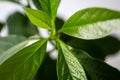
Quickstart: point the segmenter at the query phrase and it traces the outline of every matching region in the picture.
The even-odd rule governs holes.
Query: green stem
[[[53,39],[55,39],[56,33],[55,23],[52,21],[52,26],[51,37]]]

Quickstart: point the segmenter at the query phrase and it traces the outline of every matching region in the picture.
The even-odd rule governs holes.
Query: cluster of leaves
[[[8,37],[0,37],[0,80],[120,80],[120,72],[116,69],[112,67],[104,62],[105,57],[110,54],[114,54],[116,52],[120,49],[120,41],[115,38],[111,36],[106,36],[108,35],[114,30],[118,28],[120,24],[120,12],[104,8],[96,8],[98,7],[84,9],[77,12],[70,17],[66,22],[59,18],[56,18],[56,16],[60,0],[32,0],[32,1],[35,5],[37,9],[31,9],[28,4],[27,7],[29,7],[29,8],[24,8],[25,11],[28,17],[28,19],[26,16],[19,12],[17,12],[9,16],[7,20],[9,34],[10,34]],[[30,45],[26,46],[25,45],[32,39],[27,37],[34,35],[39,32],[38,31],[36,27],[47,29],[50,34],[51,35],[47,38],[38,38],[36,42]],[[46,52],[46,48],[47,44],[48,41],[52,43],[55,41],[54,48],[58,50],[58,56],[57,60],[52,60],[49,56],[50,52]],[[11,0],[19,4],[19,0]],[[2,29],[2,24],[0,24],[0,29]],[[30,23],[31,20],[33,24]],[[12,22],[17,22],[15,23]],[[57,69],[56,67],[57,64]]]

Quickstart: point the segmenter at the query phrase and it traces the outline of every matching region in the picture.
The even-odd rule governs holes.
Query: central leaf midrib
[[[50,16],[52,20],[52,9],[51,11],[52,7],[51,4],[51,0],[49,0],[50,10]]]
[[[51,26],[48,25],[50,25],[47,21],[47,24],[44,20],[37,18],[39,17],[35,15],[33,16],[31,12],[30,15],[36,19],[41,20],[38,22],[42,22],[48,26],[49,27],[45,27],[45,28],[50,29],[52,28],[48,28]]]
[[[79,28],[79,26],[83,26],[95,24],[99,23],[103,23],[109,21],[116,20],[120,20],[120,18],[116,18],[118,19],[114,19],[104,20],[98,21],[85,24],[80,25],[70,26],[65,27],[63,26],[64,27],[60,30],[72,29],[75,28]]]
[[[0,58],[2,59],[1,57],[4,57],[5,56],[5,54],[8,54],[8,51],[12,50],[17,47],[18,48],[18,46],[22,45],[28,42],[29,40],[26,40],[18,44],[17,44],[16,45],[10,48],[9,49],[1,54],[0,54]],[[0,61],[0,66],[6,59],[5,60],[2,60],[2,62]],[[11,55],[11,56],[9,56],[9,57],[13,56],[14,54]],[[15,51],[16,53],[20,51]],[[22,48],[20,50],[21,50]],[[24,48],[24,47],[23,47]]]
[[[69,71],[69,75],[70,73],[72,80],[73,78],[73,77],[70,71],[70,69],[67,62],[65,56],[64,58],[64,59]],[[63,47],[61,47],[63,55],[64,56],[66,55],[64,55],[63,51]],[[70,52],[73,57],[77,59],[74,55]],[[79,64],[81,63],[79,62],[78,60]],[[66,49],[65,47],[64,49]],[[61,46],[62,46],[62,45],[61,44]],[[68,52],[69,52],[69,51],[68,50]],[[82,66],[82,65],[81,64],[81,66]],[[84,69],[83,68],[83,70],[84,70]],[[83,75],[82,74],[82,76],[83,76]]]
[[[68,69],[68,71],[72,79],[73,79],[72,74],[70,72],[70,68],[69,70],[68,64],[65,57],[64,56],[64,54],[62,50],[62,54],[64,58],[65,62],[66,65]]]
[[[34,50],[34,52],[25,60],[23,64],[22,64],[17,68],[13,74],[14,74],[13,77],[14,80],[15,78],[15,77],[17,70],[25,64],[31,57],[35,55],[34,53],[46,42],[43,42],[40,47],[39,45],[38,48]]]

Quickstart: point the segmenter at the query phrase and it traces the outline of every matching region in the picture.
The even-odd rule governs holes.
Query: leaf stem
[[[54,21],[52,21],[52,28],[51,35],[51,39],[55,39],[56,37],[56,30]]]

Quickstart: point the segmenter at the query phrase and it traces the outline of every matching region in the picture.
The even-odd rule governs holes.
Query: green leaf
[[[71,36],[71,41],[69,38],[69,41],[65,42],[68,44],[72,47],[77,49],[81,49],[86,51],[87,52],[93,57],[97,58],[102,59],[104,60],[107,55],[109,55],[114,54],[120,50],[120,40],[117,39],[117,38],[110,36],[105,37],[100,39],[94,40],[84,40],[76,38],[72,38]]]
[[[57,65],[58,79],[61,80],[87,80],[86,75],[83,69],[83,68],[77,59],[71,52],[67,47],[62,41],[58,40],[58,60]]]
[[[2,22],[1,24],[0,22],[0,32],[2,30],[3,26]]]
[[[5,61],[8,59],[10,58],[8,57],[10,57],[25,47],[25,46],[28,42],[30,40],[26,40],[22,42],[16,45],[15,45],[12,47],[8,49],[0,54],[0,65]]]
[[[85,52],[81,50],[75,50],[76,56],[77,58],[84,68],[88,76],[89,80],[120,80],[120,72],[116,69],[107,64],[100,60],[93,58],[90,56]]]
[[[34,80],[59,80],[57,79],[56,66],[56,60],[52,60],[49,56],[48,54],[50,53],[46,53],[46,55],[43,62],[41,66],[37,72],[36,79]]]
[[[14,13],[8,17],[7,21],[8,29],[9,34],[13,34],[25,36],[27,37],[32,36],[39,33],[38,32],[38,31],[36,27],[31,24],[28,18],[19,12],[16,12]]]
[[[39,0],[43,10],[48,14],[53,21],[55,21],[56,16],[58,7],[60,0]]]
[[[12,47],[18,44],[19,43],[20,43],[25,40],[26,40],[26,38],[21,36],[9,35],[11,36],[4,37],[0,37],[0,53],[2,53]]]
[[[119,28],[120,22],[120,12],[116,11],[103,8],[86,8],[88,9],[81,10],[77,12],[72,16],[68,19],[61,30],[61,32],[65,33],[65,34],[79,38],[86,39],[95,39],[99,38],[104,37],[109,34],[116,29]]]
[[[108,55],[117,53],[120,49],[120,40],[114,37],[110,36],[100,39],[96,40],[93,40],[93,41],[96,45],[100,46],[103,51],[105,55]]]
[[[27,47],[16,53],[10,57],[5,61],[1,63],[1,62],[0,60],[1,65],[0,66],[0,80],[31,80],[37,71],[43,60],[45,53],[47,40],[45,39],[43,39]],[[6,54],[5,54],[6,56],[8,55]],[[10,53],[9,54],[10,56]]]
[[[27,15],[33,24],[37,26],[38,27],[44,28],[50,30],[51,28],[51,21],[48,15],[40,10],[37,10],[28,8],[24,8]]]
[[[41,10],[42,8],[39,2],[39,0],[32,0],[33,4],[37,7],[36,8]]]

